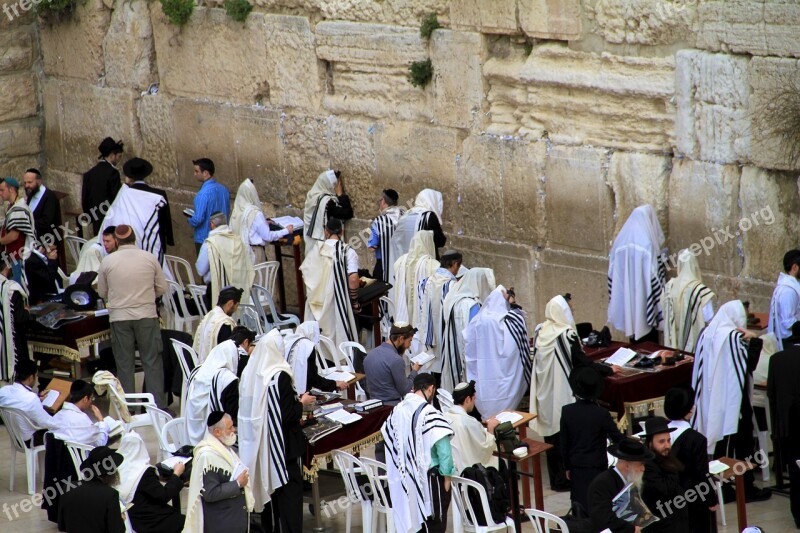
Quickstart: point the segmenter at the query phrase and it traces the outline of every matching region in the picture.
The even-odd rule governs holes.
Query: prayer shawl
[[[442,341],[441,374],[441,387],[451,392],[456,385],[464,380],[464,331],[469,321],[470,309],[476,304],[480,305],[496,286],[493,270],[486,268],[472,268],[456,283],[452,285],[444,301],[442,310],[444,325]]]
[[[662,306],[664,317],[664,342],[665,346],[676,348],[694,353],[697,338],[705,325],[703,309],[715,296],[712,291],[702,284],[700,270],[696,257],[687,250],[682,250],[678,257],[678,276],[668,282],[662,295]]]
[[[786,317],[781,316],[780,307],[781,295],[791,291],[795,292],[800,299],[800,281],[793,277],[787,274],[782,272],[779,276],[775,290],[771,299],[768,322],[768,333],[774,333],[778,344],[778,351],[783,351],[783,346],[782,329],[781,325]],[[788,325],[790,330],[791,324]]]
[[[490,467],[499,468],[499,459],[492,454],[497,448],[494,435],[488,432],[477,419],[467,413],[461,405],[453,405],[445,409],[445,417],[451,425],[454,433],[451,442],[455,467],[457,472],[461,473],[464,468],[472,466],[477,463]]]
[[[559,294],[548,302],[545,312],[545,322],[537,326],[534,336],[533,361],[533,370],[530,387],[530,412],[537,415],[530,427],[543,437],[549,437],[560,431],[560,420],[562,406],[575,402],[568,380],[572,370],[571,348],[570,341],[577,338],[573,317],[567,301]]]
[[[242,461],[249,470],[255,505],[255,509],[261,509],[265,504],[270,502],[272,493],[288,482],[285,454],[278,382],[279,375],[283,372],[292,378],[292,370],[284,357],[285,346],[283,338],[279,331],[273,330],[260,339],[242,375],[240,386],[239,430],[240,450]]]
[[[662,259],[662,247],[664,243],[664,236],[653,208],[649,205],[636,207],[622,228],[613,245],[609,259],[608,282],[609,297],[608,322],[616,329],[624,332],[627,337],[641,338],[660,325],[662,318],[660,303],[662,290],[666,280],[666,269]]]
[[[126,505],[132,502],[140,481],[147,469],[151,467],[149,454],[145,445],[141,437],[135,432],[131,431],[122,437],[118,451],[122,455],[124,460],[118,469],[120,483],[117,487],[121,501]]]
[[[199,533],[204,531],[204,522],[202,498],[204,489],[203,484],[203,477],[206,472],[213,470],[231,476],[240,460],[236,453],[224,444],[206,429],[203,438],[194,448],[191,474],[188,494],[185,524],[183,531],[187,533]],[[255,478],[251,473],[250,482],[244,487],[245,499],[248,512],[252,512],[254,508],[253,494],[250,486]]]
[[[441,368],[442,348],[442,338],[444,327],[444,321],[442,311],[444,301],[451,287],[458,280],[447,270],[440,267],[436,272],[424,281],[422,293],[418,335],[427,349],[432,350],[435,356],[433,363],[434,368]]]
[[[84,244],[80,253],[78,263],[75,269],[70,275],[70,284],[74,284],[79,276],[85,272],[98,272],[102,259],[107,255],[103,246],[99,241],[100,236],[95,236]]]
[[[287,335],[284,340],[286,361],[291,366],[295,381],[295,388],[301,394],[308,391],[307,379],[308,363],[309,358],[320,341],[320,332],[319,323],[312,321],[308,321],[302,323],[294,332]]]
[[[310,253],[316,243],[325,240],[324,229],[327,219],[327,205],[332,199],[338,206],[338,199],[335,192],[335,187],[337,179],[333,170],[326,170],[319,175],[315,183],[307,194],[305,203],[303,220],[305,229],[304,239],[306,257]]]
[[[161,249],[159,211],[166,206],[166,200],[158,194],[130,187],[123,184],[103,220],[99,236],[108,227],[123,224],[130,225],[136,237],[136,246],[141,249],[152,253],[164,268],[164,258],[165,251]]]
[[[102,396],[107,395],[109,399],[115,406],[123,422],[127,423],[131,422],[132,418],[127,406],[122,402],[118,401],[116,397],[125,398],[125,392],[118,379],[114,374],[108,371],[96,371],[92,378],[92,383],[98,395]],[[111,387],[116,391],[117,396],[110,392]]]
[[[193,347],[198,357],[198,363],[203,363],[206,359],[211,351],[217,344],[217,340],[220,330],[223,325],[228,325],[233,329],[236,325],[234,319],[226,314],[221,307],[215,305],[206,315],[201,321],[196,330],[193,343]]]
[[[395,303],[395,322],[406,322],[418,328],[419,318],[418,314],[419,307],[418,288],[420,282],[434,274],[439,266],[439,262],[435,258],[435,249],[432,231],[420,231],[414,235],[411,241],[411,246],[407,254],[399,257],[395,262],[393,271],[394,275],[393,287],[390,293],[390,297]]]
[[[395,206],[390,206],[385,209],[375,220],[379,241],[378,245],[381,256],[381,261],[383,281],[387,283],[391,283],[391,279],[389,276],[395,257],[391,253],[391,239],[394,234],[399,219],[405,212],[401,207]]]
[[[322,333],[333,340],[336,347],[346,341],[357,341],[357,332],[355,318],[349,296],[347,265],[347,250],[349,246],[337,240],[334,246],[329,246],[323,241],[313,247],[302,263],[300,269],[302,273],[307,296],[305,314],[305,321],[317,321]]]
[[[692,426],[699,432],[707,437],[709,446],[708,450],[711,454],[716,444],[726,436],[737,432],[741,410],[742,395],[750,392],[745,390],[747,367],[747,346],[737,328],[744,328],[746,324],[746,314],[742,301],[734,300],[721,306],[714,318],[699,337],[695,356],[692,379],[696,400],[696,410],[692,419]]]
[[[440,223],[442,222],[443,200],[441,192],[430,189],[423,189],[416,197],[414,206],[398,219],[395,231],[391,239],[391,256],[394,260],[409,252],[412,239],[417,232],[423,229],[428,229],[430,217],[435,217]],[[389,280],[393,279],[390,272]],[[394,267],[390,261],[390,267]]]
[[[237,379],[236,373],[238,366],[238,349],[232,340],[227,340],[220,344],[211,351],[207,359],[191,372],[187,382],[182,400],[188,443],[194,445],[202,439],[205,431],[208,414],[212,411],[222,411],[221,396],[225,388]]]
[[[238,234],[242,240],[246,245],[250,245],[250,229],[258,213],[262,211],[262,206],[259,200],[257,191],[251,179],[245,179],[241,184],[238,189],[229,223],[230,228],[232,232]]]
[[[211,231],[206,241],[210,269],[211,289],[211,298],[212,304],[216,301],[222,288],[231,285],[244,290],[243,296],[244,302],[249,301],[250,293],[255,275],[252,251],[248,242],[242,240],[237,234],[233,233],[227,225],[222,225]]]
[[[431,449],[438,440],[453,435],[453,431],[445,416],[415,393],[408,393],[403,400],[392,411],[381,430],[386,446],[387,475],[396,531],[400,533],[415,533],[421,530],[426,519],[432,515],[431,494],[427,473],[430,467],[431,457]]]
[[[467,326],[464,334],[465,340],[466,381],[476,380],[476,405],[480,412],[487,418],[502,411],[516,409],[529,385],[530,371],[525,369],[530,367],[530,348],[526,349],[520,354],[519,341],[513,336],[519,332],[510,329],[506,318],[511,314],[505,295],[505,289],[501,284],[487,297],[479,312]],[[527,329],[523,334],[527,337]]]
[[[10,382],[14,373],[14,369],[18,355],[16,352],[16,345],[14,341],[16,334],[14,320],[14,310],[12,297],[14,292],[20,293],[23,298],[23,301],[27,301],[27,294],[21,285],[14,281],[0,275],[0,297],[2,300],[2,306],[0,306],[0,339],[3,339],[0,343],[0,380]]]
[[[6,233],[15,230],[25,236],[25,243],[20,251],[21,257],[24,260],[30,256],[36,239],[33,214],[26,202],[25,198],[21,197],[7,210],[4,225]]]

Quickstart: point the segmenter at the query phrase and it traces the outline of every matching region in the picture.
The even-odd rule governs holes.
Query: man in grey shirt
[[[407,377],[403,355],[410,347],[417,329],[406,323],[395,322],[391,327],[389,340],[383,343],[369,352],[364,361],[364,371],[370,398],[380,400],[387,405],[397,405],[412,388],[414,378],[419,370],[421,365],[412,364],[410,373]]]

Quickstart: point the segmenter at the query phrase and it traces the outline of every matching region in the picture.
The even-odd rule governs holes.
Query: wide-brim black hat
[[[153,171],[153,167],[150,162],[142,158],[134,157],[126,162],[123,166],[123,171],[124,175],[134,180],[142,180],[149,176]]]
[[[90,451],[86,459],[80,465],[81,470],[85,470],[89,469],[98,471],[103,475],[108,475],[113,474],[123,461],[123,456],[107,446],[97,446]],[[113,459],[114,466],[113,471],[109,466],[107,460],[109,458]]]
[[[607,450],[609,454],[621,460],[636,462],[642,462],[651,460],[655,457],[654,453],[645,446],[641,441],[630,438],[625,438],[617,444],[610,445]]]
[[[652,437],[659,434],[665,433],[669,433],[678,429],[669,427],[667,418],[661,417],[653,417],[645,420],[644,425],[644,437]]]
[[[569,383],[575,396],[585,399],[593,400],[599,398],[604,388],[604,379],[599,372],[590,366],[582,366],[573,369],[569,377]]]
[[[667,418],[671,420],[683,420],[695,404],[693,388],[686,386],[679,386],[671,388],[666,392],[664,403],[664,412]]]

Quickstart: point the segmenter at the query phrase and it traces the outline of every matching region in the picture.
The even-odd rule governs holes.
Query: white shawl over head
[[[734,300],[722,305],[713,319],[698,339],[698,349],[695,355],[692,382],[696,397],[696,410],[692,419],[693,427],[708,438],[709,451],[713,450],[717,442],[737,431],[741,410],[741,400],[745,390],[747,367],[747,347],[738,328],[744,328],[746,324],[746,314],[742,301]]]
[[[12,298],[14,292],[21,294],[24,302],[27,302],[27,294],[21,285],[16,282],[5,277],[0,274],[0,297],[1,301],[0,312],[3,316],[0,316],[0,379],[7,382],[12,380],[14,373],[14,369],[18,355],[16,351],[14,323],[13,317],[14,313]],[[24,326],[23,324],[18,324],[20,328]]]
[[[231,230],[239,235],[244,243],[250,245],[250,229],[258,213],[262,211],[262,206],[259,200],[257,190],[251,179],[245,179],[240,185],[238,189],[229,223]]]
[[[150,252],[158,259],[160,264],[164,267],[164,255],[165,251],[161,249],[160,229],[158,213],[166,204],[166,200],[158,194],[130,187],[124,183],[105,216],[101,225],[100,236],[107,227],[127,224],[132,228],[136,237],[136,247]]]
[[[86,272],[98,272],[102,260],[107,254],[103,245],[100,241],[100,236],[95,236],[87,241],[83,246],[79,255],[79,259],[75,269],[69,276],[69,283],[74,284],[81,273]]]
[[[292,370],[284,357],[284,340],[279,331],[273,329],[259,340],[242,375],[240,385],[240,400],[238,417],[239,425],[239,442],[242,461],[249,470],[254,500],[256,509],[260,509],[271,500],[272,493],[288,482],[280,405],[280,396],[277,383],[279,375],[282,371],[292,378]]]
[[[122,455],[124,459],[122,463],[118,468],[120,483],[117,488],[120,498],[126,505],[132,502],[138,485],[146,470],[151,467],[150,461],[150,457],[145,444],[140,436],[135,432],[131,431],[122,437],[118,451]]]
[[[225,313],[220,306],[215,305],[206,315],[201,321],[196,330],[193,342],[193,347],[198,357],[198,363],[203,363],[206,359],[211,351],[217,344],[217,340],[220,330],[223,325],[228,325],[233,329],[236,325],[234,319]]]
[[[794,292],[800,300],[800,281],[788,274],[781,272],[778,277],[777,284],[770,303],[770,308],[768,320],[768,332],[775,334],[777,341],[779,351],[784,350],[781,323],[789,330],[794,322],[794,317],[783,317],[780,310],[781,293]]]
[[[229,226],[223,225],[212,230],[205,242],[207,249],[210,268],[211,288],[211,302],[213,306],[216,302],[223,287],[232,285],[244,290],[242,298],[247,303],[255,275],[253,260],[254,255],[248,241],[243,241],[238,234],[232,232]]]
[[[697,338],[705,325],[703,309],[716,295],[702,283],[700,268],[696,256],[687,250],[683,250],[679,253],[677,266],[678,276],[668,282],[662,295],[662,307],[664,319],[664,345],[687,351],[694,352]]]
[[[306,321],[296,328],[294,332],[287,335],[284,340],[285,348],[285,356],[287,361],[291,367],[295,378],[295,388],[300,393],[308,392],[307,383],[308,360],[315,348],[320,343],[320,328],[318,323],[314,321]]]
[[[661,257],[661,250],[664,243],[664,235],[659,224],[655,211],[649,204],[635,209],[620,231],[613,245],[609,259],[608,281],[609,295],[608,322],[615,328],[624,332],[629,337],[641,338],[659,325],[662,319],[660,305],[661,293],[666,280],[666,270]]]
[[[233,340],[228,340],[221,343],[212,349],[207,359],[191,372],[185,388],[184,410],[185,426],[187,431],[188,443],[194,444],[200,441],[205,433],[207,417],[210,412],[216,410],[221,410],[220,397],[225,388],[237,378],[236,374],[238,366],[238,350]]]
[[[419,231],[413,236],[408,253],[398,258],[394,265],[394,274],[393,287],[390,292],[390,296],[395,304],[395,321],[408,323],[418,328],[418,290],[419,282],[433,274],[439,266],[439,262],[435,258],[435,249],[432,231]]]
[[[430,466],[432,447],[439,439],[454,435],[448,420],[437,410],[417,394],[409,393],[394,409],[384,424],[381,431],[386,444],[386,454],[387,474],[395,524],[395,528],[398,533],[415,533],[421,529],[426,518],[432,515],[431,496],[427,473]]]
[[[391,240],[392,258],[398,258],[409,251],[412,239],[416,232],[428,228],[428,221],[431,216],[435,217],[441,225],[443,209],[443,198],[441,192],[430,189],[423,189],[416,197],[414,206],[410,209],[398,220],[396,228]]]
[[[311,248],[319,241],[324,241],[324,229],[327,218],[327,206],[329,201],[333,200],[338,203],[337,197],[335,191],[335,187],[337,180],[334,170],[326,170],[320,174],[312,187],[307,194],[304,209],[303,221],[305,230],[304,237],[306,254],[308,254]]]
[[[442,339],[444,327],[443,312],[443,303],[450,289],[457,281],[451,273],[444,268],[440,268],[425,281],[422,291],[419,322],[419,337],[428,350],[433,350],[435,357],[433,364],[436,368],[440,368],[441,364],[442,344]]]

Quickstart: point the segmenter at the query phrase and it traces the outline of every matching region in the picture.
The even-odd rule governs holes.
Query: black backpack
[[[485,488],[492,518],[495,523],[503,523],[510,506],[509,488],[507,482],[507,472],[502,473],[493,467],[486,467],[481,464],[477,463],[463,470],[461,477],[477,482]],[[475,511],[478,525],[487,526],[487,521],[484,515],[478,491],[472,488],[468,488],[467,495],[472,506]],[[507,470],[504,464],[501,460],[500,465],[501,470]]]

